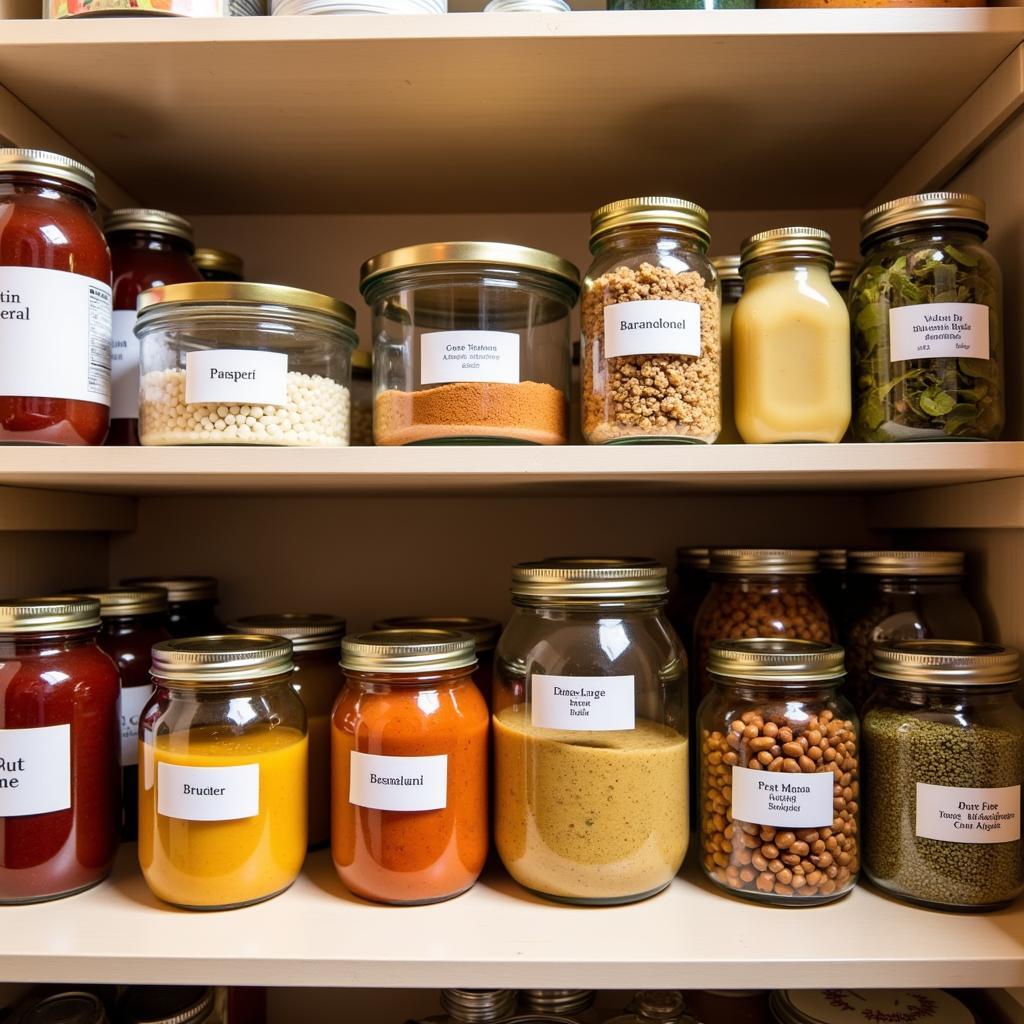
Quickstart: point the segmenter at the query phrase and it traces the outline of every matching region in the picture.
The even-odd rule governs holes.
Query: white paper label
[[[1020,840],[1021,789],[1020,785],[998,788],[965,788],[934,785],[919,782],[916,786],[916,835],[923,838],[951,842],[980,844],[1014,842]]]
[[[158,813],[168,817],[192,821],[225,821],[253,817],[259,814],[259,764],[224,767],[191,767],[159,762],[157,779]]]
[[[352,804],[367,808],[390,811],[421,811],[443,809],[447,803],[447,755],[401,757],[369,754],[352,751],[350,755],[350,778],[349,799]]]
[[[696,303],[677,300],[643,300],[610,305],[604,308],[604,349],[606,358],[613,358],[640,355],[668,355],[699,356],[701,351],[700,305]]]
[[[69,399],[111,405],[110,371],[111,359],[111,287],[86,276],[62,271],[19,267],[0,267],[0,393],[9,396]]]
[[[139,727],[142,712],[153,691],[150,685],[122,688],[120,696],[121,733],[121,766],[137,765],[138,761]]]
[[[115,310],[112,315],[111,386],[111,418],[136,419],[139,414],[139,363],[140,343],[134,332],[138,313],[131,310]]]
[[[0,730],[0,818],[49,813],[71,808],[71,725],[64,724],[37,728]]]
[[[933,303],[889,309],[890,357],[891,362],[916,359],[941,358],[973,358],[986,360],[990,358],[989,335],[989,308],[983,304],[965,303]]]
[[[284,353],[250,350],[205,350],[186,353],[186,376],[185,399],[187,404],[214,403],[272,405],[285,405],[287,400],[288,355]]]
[[[592,677],[533,674],[531,681],[531,722],[533,727],[575,731],[608,731],[631,730],[635,728],[634,675]]]
[[[520,342],[518,334],[510,332],[468,330],[425,333],[420,338],[420,384],[425,385],[459,382],[503,383],[520,383]]]
[[[784,828],[812,828],[832,825],[834,818],[833,794],[835,777],[831,771],[812,773],[791,773],[760,771],[733,765],[732,772],[732,819],[744,822]]]

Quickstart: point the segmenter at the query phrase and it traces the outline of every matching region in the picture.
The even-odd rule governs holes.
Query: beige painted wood
[[[869,525],[879,529],[945,529],[966,526],[985,529],[1024,529],[1024,479],[1015,478],[1000,480],[870,496],[867,503]]]

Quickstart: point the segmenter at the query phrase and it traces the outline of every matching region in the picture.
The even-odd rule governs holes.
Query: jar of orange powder
[[[382,903],[415,905],[444,901],[469,889],[480,874],[488,852],[488,710],[472,676],[477,664],[473,637],[437,630],[382,630],[344,639],[341,660],[347,681],[335,707],[332,724],[332,854],[340,879],[356,895]]]

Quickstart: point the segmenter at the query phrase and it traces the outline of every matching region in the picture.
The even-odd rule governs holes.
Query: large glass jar
[[[447,443],[474,444],[565,444],[568,437],[568,385],[570,373],[570,316],[579,293],[579,272],[570,262],[547,252],[504,243],[450,242],[413,246],[380,254],[362,265],[360,289],[373,314],[375,404],[374,433],[376,445]]]
[[[692,202],[668,197],[645,197],[619,201],[599,208],[592,214],[590,248],[594,257],[584,283],[581,311],[584,439],[589,443],[714,443],[721,428],[721,356],[720,291],[717,275],[706,253],[710,242],[707,211]]]
[[[219,282],[240,282],[245,280],[245,271],[243,258],[234,253],[226,250],[208,247],[195,248],[192,261],[203,280]]]
[[[743,242],[741,254],[744,289],[732,321],[736,425],[746,443],[813,442],[841,442],[850,422],[850,322],[846,305],[829,278],[834,263],[829,233],[815,228],[789,227],[760,232]]]
[[[513,571],[514,613],[499,642],[495,666],[494,708],[495,758],[495,839],[502,861],[515,880],[535,893],[569,903],[608,904],[631,902],[651,896],[669,885],[682,863],[688,840],[686,653],[665,615],[666,567],[641,559],[557,559],[519,565]]]
[[[123,578],[120,585],[136,587],[158,587],[167,591],[168,599],[167,628],[173,638],[213,635],[223,632],[223,626],[216,613],[218,598],[218,580],[209,576],[153,576]]]
[[[955,551],[894,551],[851,551],[848,556],[848,618],[844,632],[847,651],[847,696],[859,711],[866,703],[873,685],[870,674],[873,649],[876,644],[895,641],[932,638],[979,641],[984,637],[980,617],[963,590],[966,577],[964,553]]]
[[[228,625],[230,632],[284,637],[292,642],[295,668],[291,684],[304,703],[307,716],[309,763],[308,794],[308,839],[310,848],[324,846],[330,841],[331,715],[344,680],[339,663],[341,642],[346,630],[346,620],[330,614],[278,613],[243,617]]]
[[[500,1022],[506,1024],[515,1012],[516,1000],[516,991],[510,990],[441,989],[440,1002],[444,1013],[427,1018],[419,1024],[496,1024]]]
[[[740,270],[740,256],[726,256],[712,259],[712,263],[718,273],[721,287],[721,383],[722,413],[721,428],[716,443],[724,444],[743,443],[736,426],[735,419],[734,357],[732,342],[732,321],[736,306],[743,292],[743,280]]]
[[[406,905],[435,903],[462,894],[474,884],[484,865],[489,847],[488,812],[488,710],[472,679],[476,663],[474,642],[468,635],[434,630],[384,630],[344,639],[341,659],[347,681],[334,710],[332,734],[333,815],[332,854],[340,879],[356,895],[383,903]]]
[[[872,672],[877,685],[864,713],[863,738],[865,776],[865,870],[876,885],[898,898],[944,910],[990,910],[1007,905],[1024,890],[1024,847],[1021,840],[1021,786],[1024,781],[1024,712],[1013,697],[1021,676],[1018,651],[993,644],[921,639],[875,647]]]
[[[854,435],[858,441],[902,441],[956,439],[999,439],[1005,421],[1002,316],[1002,277],[998,264],[983,246],[988,231],[984,201],[972,196],[951,191],[910,196],[882,204],[865,214],[861,230],[864,261],[851,287],[849,303],[853,330],[855,408]]]
[[[139,341],[135,333],[137,299],[142,292],[154,287],[202,280],[190,258],[193,252],[192,229],[188,221],[174,214],[151,209],[118,209],[106,217],[104,230],[110,249],[113,272],[113,341],[111,357],[111,423],[107,445],[138,445],[139,381]]]
[[[803,641],[753,638],[712,644],[709,673],[715,684],[698,711],[702,862],[706,876],[722,889],[753,900],[791,906],[806,906],[829,902],[847,894],[856,883],[859,870],[859,728],[853,710],[839,692],[843,677],[843,649],[837,645]]]
[[[95,221],[95,176],[89,168],[64,156],[35,150],[0,149],[0,416],[0,442],[101,445],[107,434],[110,408],[111,310],[111,262],[105,239]]]
[[[0,903],[28,903],[70,895],[95,885],[108,875],[117,849],[121,825],[119,691],[117,666],[95,643],[100,624],[98,600],[83,597],[43,597],[0,604],[0,701],[3,711],[3,727],[0,731],[0,813]]]
[[[917,988],[909,991],[878,989],[864,990],[836,989],[826,990],[777,990],[771,993],[770,1004],[775,1024],[845,1024],[858,1017],[864,1021],[878,1021],[907,1022],[926,1021],[930,1024],[978,1024],[974,1015],[965,1004],[951,994],[942,990]]]
[[[69,991],[56,993],[30,999],[27,1005],[20,1007],[9,1019],[17,1024],[108,1024],[109,1019],[103,1001],[95,994],[85,991]]]
[[[299,874],[307,849],[307,741],[305,708],[290,683],[293,670],[291,642],[281,638],[249,634],[168,640],[153,647],[152,667],[155,689],[141,722],[138,859],[147,885],[161,900],[191,910],[227,909],[264,901],[287,889]]]
[[[141,345],[140,437],[143,445],[219,444],[335,447],[349,444],[351,356],[357,344],[354,310],[343,302],[317,293],[281,285],[204,282],[154,288],[139,297],[139,316],[136,329]]]
[[[606,1024],[697,1024],[694,1018],[688,1014],[686,1004],[681,992],[672,990],[662,991],[639,991],[630,1004],[625,1013],[615,1015],[607,1020]]]

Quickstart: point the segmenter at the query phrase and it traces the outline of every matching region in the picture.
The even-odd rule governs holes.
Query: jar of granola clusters
[[[707,212],[695,203],[671,197],[644,197],[607,204],[593,213],[590,247],[595,258],[585,278],[582,305],[583,432],[587,443],[714,443],[721,429],[721,376],[720,291],[718,276],[707,256],[710,237]]]

